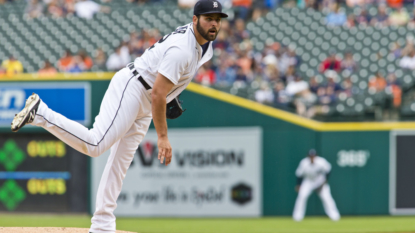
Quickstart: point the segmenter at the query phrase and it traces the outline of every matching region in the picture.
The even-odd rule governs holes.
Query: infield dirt
[[[55,227],[0,227],[0,232],[3,233],[87,233],[89,232],[87,228],[75,228]],[[120,231],[116,231],[116,233],[133,233],[135,232]]]

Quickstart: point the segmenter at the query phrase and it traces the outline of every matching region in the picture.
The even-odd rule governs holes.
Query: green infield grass
[[[304,233],[308,232],[323,233],[365,233],[374,232],[378,233],[383,232],[415,232],[415,216],[379,216],[349,217],[345,216],[338,222],[333,222],[325,217],[306,217],[304,221],[298,223],[287,217],[244,218],[225,218],[221,219],[213,218],[206,218],[204,219],[196,218],[117,218],[117,229],[142,233]],[[88,228],[90,225],[90,216],[84,215],[59,215],[27,214],[6,214],[0,214],[0,227],[65,227]]]

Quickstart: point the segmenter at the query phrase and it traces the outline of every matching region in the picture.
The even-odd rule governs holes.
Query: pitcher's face
[[[197,21],[196,27],[198,32],[204,39],[208,41],[212,41],[216,39],[217,36],[221,26],[221,18],[220,14],[208,14],[204,15],[200,15],[200,16]]]

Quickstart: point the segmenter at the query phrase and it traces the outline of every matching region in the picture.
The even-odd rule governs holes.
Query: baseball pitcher
[[[93,216],[90,232],[97,233],[115,233],[116,228],[115,217],[113,213],[117,205],[116,201],[120,193],[125,175],[139,144],[147,133],[151,120],[153,120],[158,136],[159,160],[167,165],[171,163],[172,155],[172,149],[168,138],[166,118],[176,118],[181,115],[183,111],[177,97],[187,86],[195,75],[199,67],[211,59],[213,54],[212,41],[216,38],[221,26],[221,19],[229,16],[222,12],[222,7],[219,1],[213,0],[202,0],[195,3],[192,23],[179,27],[173,32],[165,36],[145,51],[143,55],[116,73],[112,79],[102,101],[99,112],[91,130],[76,122],[68,119],[62,115],[53,111],[35,94],[29,97],[23,110],[17,114],[11,125],[12,131],[16,132],[26,124],[42,127],[73,148],[91,157],[97,157],[109,149],[112,149],[98,187],[95,212]]]
[[[340,220],[340,215],[338,211],[334,200],[331,195],[330,187],[327,181],[328,176],[331,170],[331,165],[326,159],[319,157],[314,149],[311,149],[308,154],[306,158],[302,159],[297,169],[296,170],[296,174],[298,182],[296,189],[298,193],[293,213],[293,219],[296,221],[301,221],[304,217],[306,209],[307,200],[310,195],[313,191],[316,191],[322,201],[325,212],[329,216],[331,220],[336,221]]]

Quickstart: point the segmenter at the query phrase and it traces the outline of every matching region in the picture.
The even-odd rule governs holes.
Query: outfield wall
[[[324,157],[331,163],[333,168],[330,178],[330,183],[333,195],[341,213],[349,215],[364,214],[388,214],[389,156],[389,131],[321,132],[303,127],[250,110],[207,97],[193,92],[188,91],[183,94],[184,106],[189,109],[182,118],[168,123],[170,127],[229,127],[260,126],[263,130],[263,215],[291,215],[296,195],[294,188],[296,179],[294,173],[299,162],[306,154],[310,148],[316,148],[320,155]],[[307,214],[323,214],[323,208],[317,197],[313,195],[308,204]]]
[[[394,129],[415,129],[415,123],[321,123],[307,119],[230,95],[197,85],[192,83],[180,98],[184,100],[184,107],[188,110],[177,120],[168,120],[169,127],[173,129],[222,128],[256,127],[262,130],[262,215],[291,215],[296,195],[294,188],[296,179],[294,173],[299,162],[306,154],[310,148],[316,148],[319,154],[324,157],[331,163],[333,168],[329,180],[333,196],[342,215],[365,215],[390,214],[390,192],[389,188],[390,180],[390,131]],[[94,118],[98,113],[101,99],[109,83],[110,73],[99,76],[93,76],[89,75],[45,80],[29,83],[59,83],[63,81],[68,82],[85,82],[86,78],[90,79],[90,119],[86,119],[86,126],[91,126]],[[323,208],[317,196],[313,194],[308,203],[307,214],[324,214]],[[42,129],[27,127],[22,130],[23,133],[47,133]],[[8,127],[0,128],[0,132],[9,132]],[[30,80],[29,76],[21,78],[25,81]],[[0,89],[4,86],[1,81]]]

